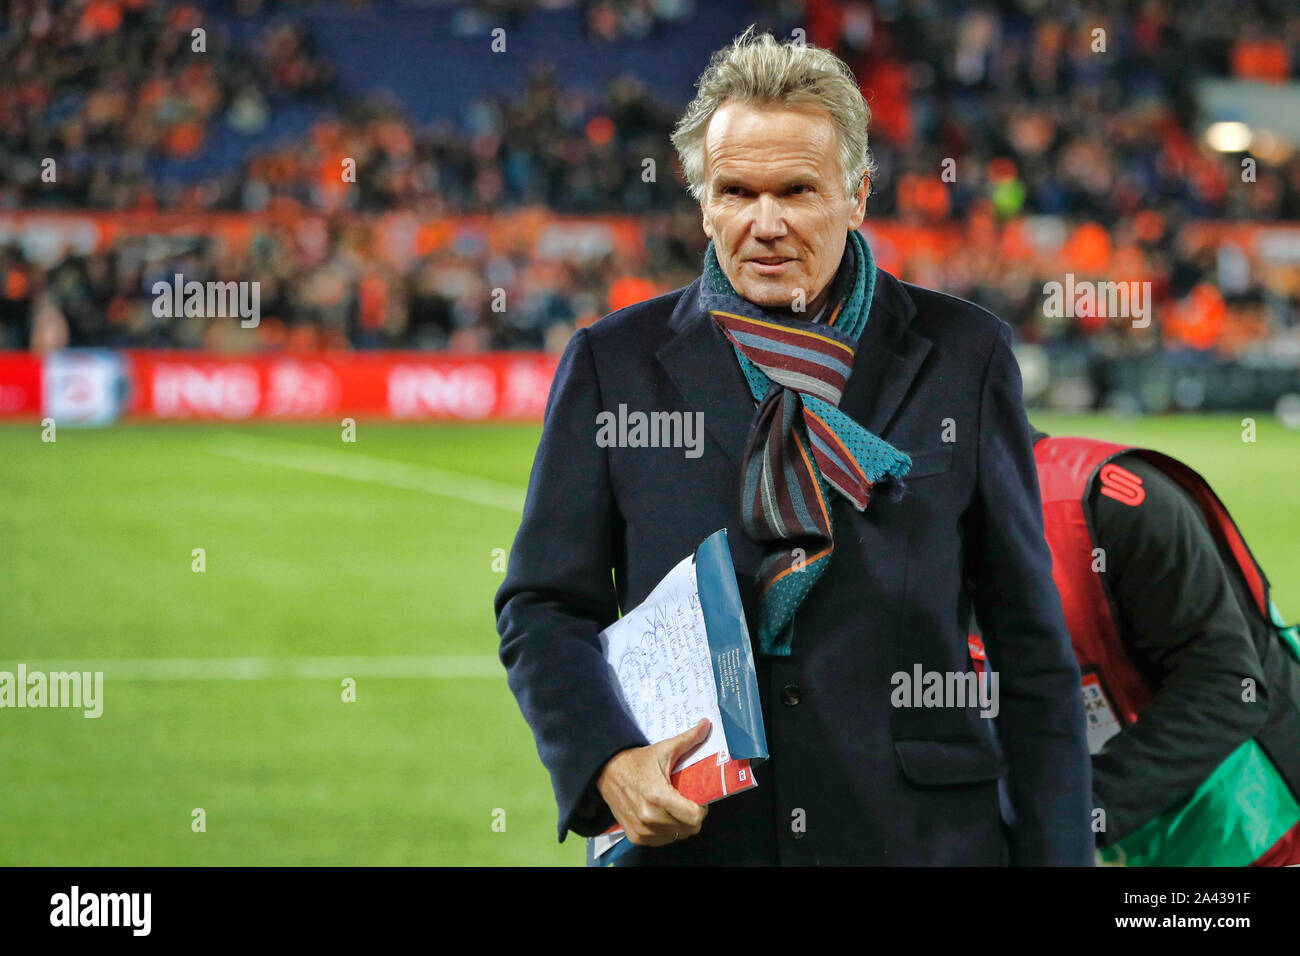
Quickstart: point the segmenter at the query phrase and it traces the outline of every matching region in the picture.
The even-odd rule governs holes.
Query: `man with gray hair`
[[[614,313],[573,336],[553,382],[520,528],[496,602],[501,660],[552,780],[559,808],[559,834],[596,835],[617,821],[634,846],[620,864],[719,864],[1090,865],[1090,769],[1080,685],[1044,538],[1031,439],[1007,325],[971,303],[903,283],[877,267],[860,228],[870,187],[869,110],[847,66],[827,51],[753,35],[752,28],[714,56],[673,138],[710,242],[700,278],[684,288]],[[598,632],[643,600],[667,571],[722,526],[730,528],[729,542],[752,638],[771,759],[758,768],[758,786],[704,808],[681,796],[668,781],[674,764],[707,737],[707,721],[671,740],[651,743],[621,707],[601,653]],[[647,412],[702,413],[707,440],[700,455],[596,441],[597,419],[620,406]],[[944,697],[972,669],[965,624],[974,605],[1000,701]]]

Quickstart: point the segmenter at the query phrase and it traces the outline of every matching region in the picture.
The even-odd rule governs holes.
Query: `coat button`
[[[801,699],[801,694],[799,688],[791,684],[787,684],[782,690],[782,700],[785,705],[793,707],[799,704]]]

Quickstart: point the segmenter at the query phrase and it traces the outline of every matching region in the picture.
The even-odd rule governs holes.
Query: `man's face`
[[[795,108],[727,102],[714,113],[707,130],[704,147],[705,194],[702,203],[703,223],[724,272],[740,296],[764,308],[792,309],[797,305],[802,290],[803,316],[812,320],[830,295],[831,283],[841,261],[849,230],[857,229],[864,219],[867,183],[853,196],[846,198],[838,158],[838,134],[828,111],[810,107]]]

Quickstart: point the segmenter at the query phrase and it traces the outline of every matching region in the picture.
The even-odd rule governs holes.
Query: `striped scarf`
[[[852,231],[832,292],[828,320],[817,323],[771,314],[738,296],[720,266],[711,241],[706,254],[701,300],[732,345],[758,409],[742,457],[741,511],[745,532],[768,551],[758,570],[760,651],[771,656],[789,656],[793,644],[792,622],[798,607],[825,570],[834,547],[829,491],[833,487],[861,512],[868,504],[873,484],[887,476],[900,480],[911,467],[911,459],[837,409],[852,367],[856,345],[867,322],[877,271],[868,245],[858,232]]]

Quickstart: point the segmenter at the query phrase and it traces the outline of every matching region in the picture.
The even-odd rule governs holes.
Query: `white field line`
[[[521,514],[526,491],[518,486],[432,467],[377,458],[351,451],[331,451],[297,443],[257,436],[237,435],[210,449],[215,454],[225,457],[435,495]]]
[[[503,679],[506,671],[497,657],[490,655],[455,656],[289,657],[259,657],[163,658],[157,659],[123,658],[94,660],[78,658],[22,661],[28,674],[36,672],[102,672],[106,680],[132,681],[293,680],[390,679]],[[15,674],[20,661],[0,661],[0,670]]]

